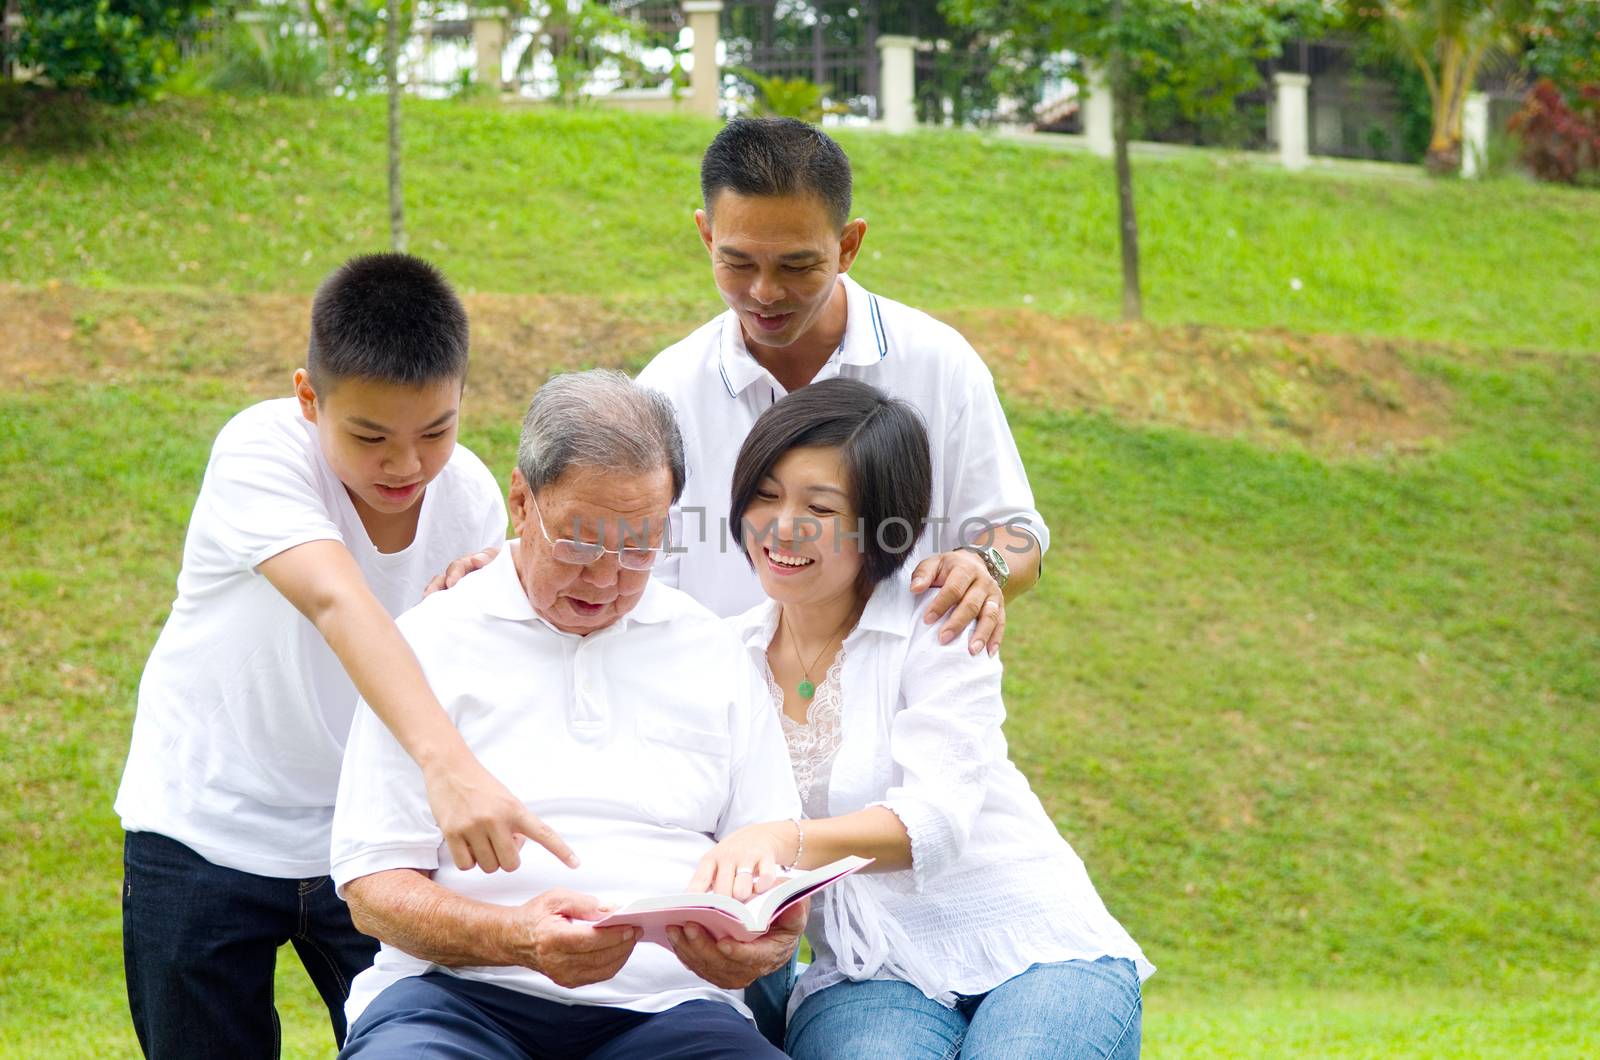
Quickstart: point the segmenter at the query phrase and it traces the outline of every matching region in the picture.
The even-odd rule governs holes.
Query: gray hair
[[[556,481],[571,467],[647,472],[666,467],[672,475],[674,504],[682,494],[685,478],[684,445],[670,401],[660,392],[641,386],[619,371],[603,368],[557,375],[546,382],[535,394],[524,418],[516,465],[532,490],[537,490]]]

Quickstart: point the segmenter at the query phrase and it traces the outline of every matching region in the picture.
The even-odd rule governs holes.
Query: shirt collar
[[[847,293],[847,328],[839,350],[841,363],[857,366],[875,366],[889,354],[889,345],[877,298],[868,292],[846,274],[841,274],[839,280]]]
[[[847,644],[863,633],[882,633],[909,639],[911,626],[907,619],[907,608],[914,615],[920,608],[912,598],[909,586],[913,564],[909,559],[904,567],[876,587],[855,627],[844,639]],[[738,636],[752,653],[764,653],[776,631],[779,609],[777,602],[767,600],[736,619]]]
[[[837,352],[840,363],[858,366],[875,365],[888,355],[889,347],[877,299],[845,274],[840,274],[836,282],[843,286],[847,299],[846,331]],[[730,397],[736,397],[751,385],[770,375],[748,350],[737,314],[731,309],[724,314],[719,347],[719,369],[724,387]]]
[[[513,539],[507,542],[498,555],[484,570],[481,578],[462,585],[475,584],[481,610],[491,617],[520,622],[538,622],[559,635],[570,636],[557,629],[535,612],[518,577],[511,552],[517,541]],[[658,584],[652,578],[636,605],[616,623],[597,632],[601,633],[632,623],[654,624],[669,620],[673,611],[664,595],[673,591]]]

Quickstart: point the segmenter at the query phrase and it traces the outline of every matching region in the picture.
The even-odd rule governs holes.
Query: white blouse
[[[898,815],[911,838],[911,869],[852,877],[826,890],[814,905],[808,935],[816,956],[790,999],[790,1013],[811,993],[847,979],[900,978],[948,1005],[959,995],[983,994],[1036,963],[1112,956],[1133,960],[1142,981],[1156,970],[1098,897],[1081,861],[1062,837],[1006,752],[1000,659],[967,654],[964,641],[939,645],[938,630],[919,619],[935,590],[913,597],[907,568],[878,586],[816,695],[820,700],[836,678],[840,704],[837,751],[822,764],[796,743],[819,739],[815,704],[808,726],[786,726],[793,762],[807,761],[813,775],[826,773],[826,804],[801,785],[808,816],[841,815],[879,804]],[[766,670],[766,651],[776,628],[779,607],[770,601],[730,620],[757,664]],[[780,714],[783,695],[768,680]]]

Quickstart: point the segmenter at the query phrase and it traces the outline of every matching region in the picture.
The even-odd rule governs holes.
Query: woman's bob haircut
[[[808,385],[782,398],[758,418],[741,447],[733,470],[730,519],[733,535],[749,561],[743,533],[766,533],[766,528],[744,526],[744,516],[760,486],[783,456],[796,448],[838,448],[849,481],[845,484],[860,522],[848,532],[859,533],[865,588],[869,589],[898,571],[912,554],[927,522],[932,492],[932,474],[928,435],[919,415],[909,403],[891,398],[865,382],[836,378]]]

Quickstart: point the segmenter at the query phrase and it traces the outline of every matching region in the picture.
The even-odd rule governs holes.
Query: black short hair
[[[865,591],[894,574],[911,555],[926,524],[932,497],[932,466],[927,431],[917,411],[906,401],[891,398],[873,386],[853,379],[835,378],[802,387],[774,404],[757,419],[741,447],[733,470],[730,519],[733,536],[742,546],[743,517],[764,478],[788,451],[806,447],[838,447],[847,473],[853,507],[859,518],[860,543]]]
[[[307,366],[314,387],[330,389],[349,377],[405,385],[420,385],[452,379],[465,379],[468,363],[469,334],[465,308],[439,271],[426,261],[405,254],[385,253],[353,257],[329,276],[318,289],[312,307]]]
[[[816,127],[793,118],[738,118],[729,122],[715,137],[702,158],[701,183],[704,206],[710,212],[717,193],[727,188],[741,195],[763,197],[811,194],[822,200],[835,224],[842,229],[849,219],[852,197],[851,163],[838,144]]]

